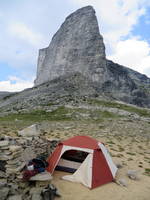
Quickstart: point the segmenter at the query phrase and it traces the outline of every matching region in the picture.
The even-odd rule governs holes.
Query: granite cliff
[[[53,79],[63,75],[69,74],[75,72],[79,72],[85,76],[90,78],[94,82],[104,83],[107,76],[107,71],[105,53],[105,48],[102,37],[99,32],[98,24],[94,9],[90,6],[87,6],[78,10],[69,16],[67,17],[65,21],[57,32],[53,37],[49,47],[40,50],[39,53],[37,72],[37,77],[35,81],[36,86],[47,81],[53,80]]]

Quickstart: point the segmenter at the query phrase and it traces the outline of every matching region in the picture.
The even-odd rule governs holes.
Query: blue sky
[[[149,30],[150,22],[150,0],[43,0],[0,0],[0,76],[0,91],[18,91],[33,86],[33,81],[35,78],[36,74],[38,51],[41,48],[48,46],[54,33],[55,33],[68,15],[82,6],[91,5],[95,8],[98,19],[101,34],[103,35],[106,48],[106,57],[118,63],[129,67],[150,77],[150,28]]]

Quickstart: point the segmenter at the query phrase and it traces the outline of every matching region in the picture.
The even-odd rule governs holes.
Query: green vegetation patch
[[[116,144],[112,141],[107,141],[107,144]]]
[[[121,117],[123,116],[118,115],[118,114],[107,111],[105,111],[97,110],[93,112],[93,116],[96,120],[97,117],[97,120],[95,121],[106,119],[116,119]]]
[[[67,113],[68,114],[70,110],[62,106],[60,107],[55,110],[51,112],[47,112],[44,110],[34,110],[29,113],[25,113],[11,114],[8,115],[3,117],[0,117],[0,122],[5,121],[13,121],[17,119],[17,120],[21,120],[28,121],[37,122],[45,120],[51,120],[49,121],[56,120],[69,120],[72,118],[68,115],[67,117]]]
[[[106,107],[114,108],[118,108],[122,110],[124,110],[129,112],[138,114],[140,116],[146,117],[150,117],[150,111],[144,108],[140,108],[128,105],[115,102],[109,101],[100,100],[94,99],[89,99],[88,102],[89,104],[94,105],[98,105]]]
[[[144,174],[148,176],[150,176],[150,168],[145,168],[145,170]]]

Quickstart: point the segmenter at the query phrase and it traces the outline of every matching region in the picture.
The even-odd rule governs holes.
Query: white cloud
[[[25,88],[29,88],[33,87],[33,81],[23,80],[17,77],[14,77],[10,76],[8,80],[4,81],[0,81],[0,91],[4,91],[15,92],[24,90]]]
[[[35,74],[36,69],[36,65],[38,53],[38,50],[42,42],[42,36],[34,31],[31,30],[24,24],[15,23],[17,24],[10,23],[1,33],[0,42],[1,46],[0,51],[0,61],[7,64],[9,66],[16,69],[16,71],[20,72],[20,77],[23,77],[22,74],[28,74],[32,79],[33,73]],[[5,70],[5,66],[0,66],[1,70],[1,74]]]
[[[16,23],[11,23],[9,26],[9,30],[10,34],[11,34],[15,37],[19,39],[23,40],[28,43],[36,47],[40,46],[43,42],[44,39],[43,39],[42,35],[31,30],[32,29],[27,26],[27,25],[20,23],[18,23],[14,22]]]
[[[11,70],[12,74],[24,79],[28,76],[28,79],[32,79],[33,74],[35,76],[37,64],[38,50],[44,47],[49,44],[48,43],[50,39],[48,30],[51,31],[47,24],[49,24],[49,12],[47,12],[45,8],[49,11],[48,5],[43,4],[40,0],[21,0],[23,1],[7,2],[0,2],[0,61],[0,66],[1,80],[3,77],[3,80],[7,79],[8,73],[7,65]]]
[[[113,54],[110,56],[108,56],[108,59],[110,59],[117,63],[122,64],[142,73],[147,73],[147,74],[150,78],[150,45],[145,41],[141,40],[137,38],[131,38],[123,41],[119,41],[117,44],[114,54]]]

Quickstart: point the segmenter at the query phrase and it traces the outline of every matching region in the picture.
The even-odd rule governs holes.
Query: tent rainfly
[[[70,172],[74,172],[73,174],[64,176],[62,178],[69,181],[82,183],[84,185],[92,189],[104,184],[111,182],[114,180],[117,170],[117,168],[113,162],[109,153],[103,143],[100,142],[90,137],[86,136],[75,136],[58,144],[58,145],[54,151],[50,157],[49,155],[48,161],[49,165],[47,169],[51,174],[53,173],[55,169],[62,170]]]

